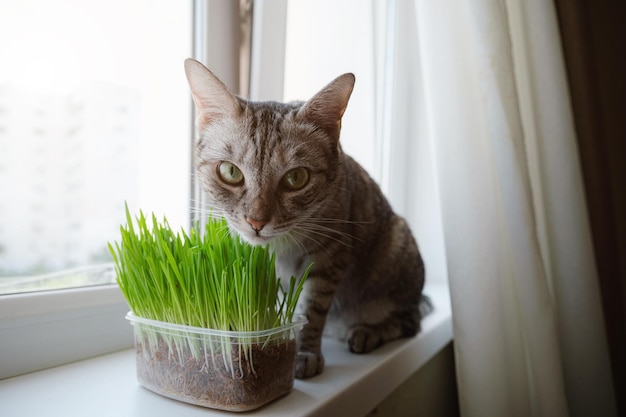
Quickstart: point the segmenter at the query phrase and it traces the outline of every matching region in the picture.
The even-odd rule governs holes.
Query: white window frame
[[[130,326],[125,323],[124,317],[128,307],[120,290],[116,285],[99,286],[62,290],[36,292],[1,296],[0,301],[0,357],[4,358],[0,363],[0,379],[46,368],[126,348],[132,346],[132,331]]]

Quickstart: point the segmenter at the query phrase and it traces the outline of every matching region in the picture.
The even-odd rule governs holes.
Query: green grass
[[[300,278],[290,277],[288,289],[284,290],[275,271],[275,257],[267,247],[252,246],[231,235],[224,220],[209,218],[203,234],[197,225],[188,231],[174,232],[165,218],[161,222],[152,214],[150,223],[142,213],[134,220],[126,207],[127,224],[121,226],[121,241],[108,245],[115,264],[118,283],[134,315],[147,319],[215,330],[238,332],[255,332],[273,329],[290,324],[294,317],[295,308],[310,268]],[[200,337],[196,332],[160,332],[149,326],[135,326],[135,332],[146,348],[152,351],[158,348],[159,337],[165,341],[173,354],[183,360],[182,350],[189,349],[196,359],[204,357],[208,366],[210,357],[215,366],[216,353],[220,353],[226,367],[235,378],[236,372],[232,354],[236,351],[240,359],[245,356],[254,372],[250,351],[252,344],[287,341],[294,336],[291,329],[256,338],[221,336]]]
[[[242,332],[265,330],[290,323],[293,318],[295,307],[308,271],[299,279],[290,276],[288,290],[284,291],[275,272],[275,257],[267,247],[251,246],[237,237],[231,236],[224,220],[210,218],[202,234],[197,226],[188,231],[173,232],[166,219],[159,222],[154,214],[149,222],[142,212],[134,223],[127,207],[126,212],[127,224],[120,227],[121,241],[108,246],[113,257],[117,274],[117,281],[134,314],[144,318],[197,327]]]

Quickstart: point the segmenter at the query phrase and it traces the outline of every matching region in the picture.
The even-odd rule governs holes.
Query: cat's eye
[[[297,190],[301,189],[306,186],[309,180],[309,173],[307,169],[300,167],[291,170],[287,172],[283,178],[283,183],[288,189],[293,190]]]
[[[240,169],[235,165],[227,161],[223,161],[219,163],[217,171],[219,176],[224,182],[230,185],[238,185],[242,183],[244,179],[244,176]]]

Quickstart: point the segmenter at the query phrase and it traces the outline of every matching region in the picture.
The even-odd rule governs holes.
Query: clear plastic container
[[[181,401],[205,407],[238,412],[252,410],[289,393],[293,386],[295,376],[296,334],[307,322],[303,316],[295,317],[292,323],[269,330],[253,332],[230,332],[180,325],[141,318],[129,312],[126,317],[134,327],[138,382],[144,387],[161,395]]]

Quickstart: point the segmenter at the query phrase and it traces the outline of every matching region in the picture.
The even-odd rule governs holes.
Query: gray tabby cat
[[[394,213],[377,185],[353,159],[343,153],[339,141],[341,121],[356,78],[351,74],[345,74],[335,79],[306,103],[251,102],[231,94],[220,80],[198,62],[190,59],[185,62],[185,71],[197,109],[200,139],[197,144],[197,169],[214,212],[225,217],[230,228],[252,244],[268,244],[276,254],[278,275],[284,277],[299,276],[312,261],[313,266],[300,299],[299,309],[310,321],[300,333],[296,372],[297,378],[307,378],[321,373],[325,364],[320,347],[323,332],[345,340],[350,350],[356,353],[368,352],[391,340],[415,335],[420,329],[420,301],[427,302],[421,294],[424,283],[424,266],[416,243],[405,220]]]

